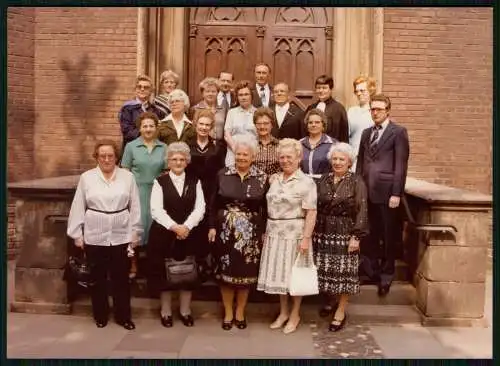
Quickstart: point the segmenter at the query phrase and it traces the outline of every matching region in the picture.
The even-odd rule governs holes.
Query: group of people
[[[186,93],[178,88],[179,76],[171,70],[161,73],[159,94],[153,98],[152,80],[146,76],[138,76],[136,83],[136,97],[121,108],[119,118],[123,139],[123,156],[113,140],[101,140],[96,144],[94,154],[98,167],[82,173],[68,218],[68,234],[86,254],[95,282],[91,292],[94,319],[98,327],[107,326],[109,310],[106,283],[108,271],[111,279],[115,321],[127,329],[136,328],[131,319],[129,278],[135,275],[137,250],[146,250],[148,287],[161,301],[160,321],[164,327],[173,327],[172,293],[179,290],[180,319],[185,326],[195,325],[190,306],[192,294],[200,280],[180,285],[169,281],[167,263],[194,258],[200,263],[211,256],[214,278],[219,282],[224,311],[221,327],[225,330],[248,327],[245,312],[249,291],[253,287],[266,293],[280,295],[280,312],[270,327],[288,334],[295,331],[300,322],[301,297],[289,295],[291,270],[298,256],[317,265],[319,290],[324,300],[319,314],[332,317],[329,329],[336,332],[346,325],[348,297],[359,292],[360,248],[363,270],[379,287],[379,296],[388,294],[394,275],[395,247],[398,240],[398,209],[404,190],[409,152],[407,129],[390,120],[391,101],[387,96],[377,93],[374,79],[360,76],[352,84],[360,104],[348,110],[332,97],[333,79],[325,74],[317,78],[315,85],[318,100],[303,111],[294,101],[285,82],[269,86],[270,67],[263,63],[255,65],[255,82],[241,81],[233,85],[233,74],[222,71],[218,78],[207,77],[200,83],[201,101],[192,107]]]

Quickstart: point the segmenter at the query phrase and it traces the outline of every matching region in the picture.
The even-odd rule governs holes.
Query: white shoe
[[[270,325],[270,329],[278,329],[282,327],[288,321],[288,317],[282,317],[280,316],[282,315],[278,316],[276,320]]]
[[[295,332],[300,322],[300,317],[295,325],[291,322],[289,320],[283,330],[284,335],[285,334],[289,334]]]

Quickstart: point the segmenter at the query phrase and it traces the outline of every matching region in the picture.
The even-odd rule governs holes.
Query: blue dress
[[[147,242],[152,221],[150,206],[150,199],[154,179],[158,177],[165,168],[165,160],[166,144],[158,140],[155,141],[155,145],[150,153],[141,136],[126,145],[121,164],[122,167],[130,169],[134,176],[139,190],[141,209],[141,220],[144,229],[144,233],[141,242],[144,246]]]

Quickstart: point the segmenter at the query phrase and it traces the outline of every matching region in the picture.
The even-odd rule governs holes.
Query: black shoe
[[[238,320],[235,319],[234,322],[237,328],[239,329],[243,329],[247,328],[247,323],[246,319],[240,320],[242,321]]]
[[[389,293],[391,284],[387,284],[383,285],[381,283],[378,287],[378,295],[382,297],[386,296]]]
[[[172,316],[166,316],[168,317],[161,316],[161,323],[164,327],[169,328],[173,326],[173,320]]]
[[[108,322],[106,321],[95,321],[96,325],[98,328],[102,328],[106,327]]]
[[[131,330],[135,329],[135,325],[130,319],[129,321],[119,322],[116,323],[121,326],[127,330]]]
[[[222,325],[222,329],[227,331],[231,329],[233,325],[233,322],[234,320],[227,321],[223,320]]]
[[[344,328],[346,324],[347,316],[346,312],[344,315],[344,317],[341,321],[336,319],[333,320],[331,324],[330,322],[329,328],[329,331],[332,332],[336,332]],[[333,322],[337,323],[339,324],[334,324]]]
[[[190,315],[185,315],[187,316],[180,315],[180,318],[183,323],[186,327],[190,327],[194,326],[194,320],[192,316]]]

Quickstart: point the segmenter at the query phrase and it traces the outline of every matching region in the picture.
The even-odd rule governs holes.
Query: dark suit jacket
[[[275,137],[279,139],[286,138],[293,138],[299,140],[305,136],[303,127],[304,113],[301,108],[294,103],[290,101],[290,106],[285,116],[280,128],[277,123],[274,125],[271,134]],[[276,111],[275,106],[272,108],[276,116]]]
[[[255,89],[256,85],[253,85],[251,90],[252,96],[252,103],[256,108],[263,107],[259,92]],[[275,104],[273,96],[273,86],[269,84],[270,94],[270,100],[268,106],[273,109],[274,104]]]
[[[406,128],[390,121],[375,148],[370,148],[370,141],[372,128],[368,128],[363,131],[360,142],[356,171],[359,175],[363,177],[368,190],[368,197],[370,202],[376,204],[387,204],[391,196],[397,196],[401,197],[404,193],[409,155],[409,141]]]
[[[347,113],[343,105],[332,98],[330,98],[325,101],[326,106],[325,111],[328,120],[327,123],[327,128],[325,133],[331,137],[341,142],[349,143],[349,135]],[[306,114],[312,109],[316,108],[320,101],[318,101],[308,106],[305,112]]]

